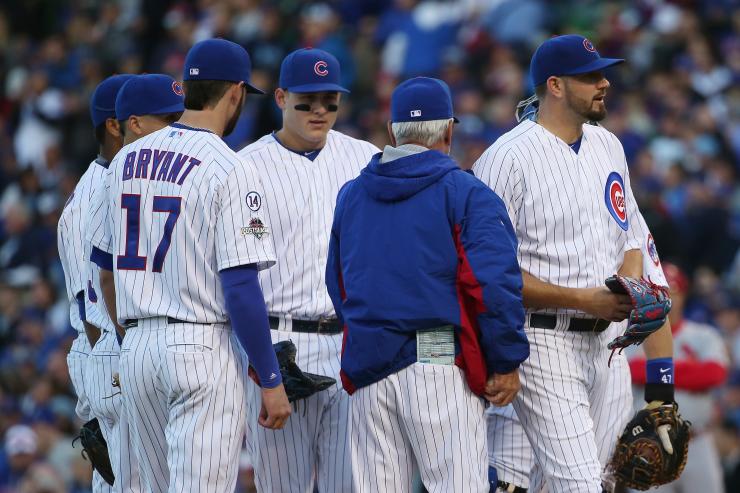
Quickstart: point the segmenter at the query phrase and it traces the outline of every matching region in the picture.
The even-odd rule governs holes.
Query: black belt
[[[123,327],[128,329],[129,328],[138,327],[138,319],[126,319],[124,322]],[[193,323],[186,321],[182,320],[171,317],[167,317],[167,324],[172,324]]]
[[[611,322],[603,319],[583,318],[570,318],[567,330],[574,332],[593,332],[598,333],[602,332],[608,328]],[[556,327],[557,319],[555,315],[531,314],[529,321],[530,327],[536,328],[553,329]]]
[[[522,487],[516,486],[512,489],[510,489],[512,485],[510,483],[499,480],[497,484],[498,489],[500,489],[505,492],[522,493],[527,493],[528,489]]]
[[[339,324],[337,319],[322,319],[317,321],[311,320],[302,320],[292,319],[292,327],[291,331],[295,332],[310,333],[333,334],[341,333],[343,329]],[[279,330],[279,326],[280,318],[271,316],[269,318],[270,329]]]

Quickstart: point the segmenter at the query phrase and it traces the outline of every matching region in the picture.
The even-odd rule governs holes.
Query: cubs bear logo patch
[[[628,220],[626,206],[626,201],[624,183],[620,174],[616,172],[611,172],[607,178],[605,188],[604,196],[606,207],[610,214],[621,228],[626,231],[628,230]]]

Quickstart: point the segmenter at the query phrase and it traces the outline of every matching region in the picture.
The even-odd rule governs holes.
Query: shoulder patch
[[[646,249],[652,261],[656,267],[660,266],[660,261],[654,239],[651,233],[648,233],[647,238],[646,245]]]
[[[611,215],[622,229],[627,231],[629,226],[626,207],[626,203],[624,183],[620,174],[616,172],[611,172],[607,178],[605,186],[604,198],[607,209]]]

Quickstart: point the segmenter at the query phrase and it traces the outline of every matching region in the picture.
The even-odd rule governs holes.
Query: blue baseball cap
[[[170,76],[161,74],[139,75],[129,79],[120,89],[115,103],[116,118],[121,121],[126,120],[133,115],[141,116],[184,112],[184,97],[181,85]]]
[[[391,119],[392,123],[419,121],[441,120],[452,118],[457,124],[458,120],[453,114],[452,98],[448,85],[442,80],[426,77],[416,77],[405,81],[398,85],[391,95]]]
[[[295,93],[310,93],[326,91],[349,93],[350,91],[340,85],[341,70],[338,60],[331,54],[323,50],[311,48],[304,48],[292,52],[284,58],[280,68],[279,87]]]
[[[530,73],[533,85],[538,86],[546,81],[551,76],[576,75],[600,70],[624,62],[624,59],[602,58],[588,39],[579,35],[570,34],[558,36],[549,39],[539,46],[532,57],[530,65]]]
[[[250,84],[251,66],[250,58],[246,50],[239,44],[221,38],[205,40],[197,43],[189,50],[185,60],[183,81],[202,80],[215,80],[220,81],[243,82],[247,88],[247,92],[258,94],[264,94],[264,92]]]
[[[96,88],[91,96],[90,105],[90,110],[93,126],[97,127],[109,118],[116,118],[115,108],[117,95],[121,87],[130,79],[135,76],[131,74],[122,74],[109,77],[102,81]]]

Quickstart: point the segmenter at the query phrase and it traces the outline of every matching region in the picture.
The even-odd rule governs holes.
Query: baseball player
[[[115,99],[121,87],[132,75],[116,75],[106,79],[99,84],[91,97],[90,108],[96,139],[99,145],[99,155],[89,166],[80,179],[61,214],[57,229],[59,254],[64,271],[68,298],[70,305],[70,322],[78,332],[67,359],[70,376],[78,399],[76,411],[81,420],[86,421],[98,416],[91,408],[86,390],[90,385],[84,377],[88,375],[93,378],[85,369],[89,354],[100,338],[101,325],[92,322],[97,316],[98,309],[92,301],[97,301],[97,295],[90,284],[88,263],[89,255],[84,240],[87,223],[85,219],[91,198],[102,182],[105,168],[122,145],[122,136],[115,115]],[[93,476],[93,492],[111,491],[110,486],[94,471]]]
[[[185,111],[179,121],[126,145],[112,162],[106,177],[106,198],[91,225],[89,238],[95,248],[112,255],[118,323],[127,328],[120,357],[120,382],[124,406],[130,422],[133,445],[140,462],[143,481],[148,491],[234,491],[244,430],[246,359],[239,341],[247,351],[263,386],[260,425],[280,428],[291,413],[270,339],[264,302],[257,279],[258,271],[275,263],[263,206],[249,210],[246,199],[251,191],[263,195],[261,180],[251,167],[240,165],[239,159],[220,138],[233,130],[248,92],[261,92],[248,83],[252,65],[243,47],[219,38],[195,44],[186,56],[184,77]]]
[[[116,491],[141,491],[139,470],[134,451],[130,449],[130,432],[127,414],[123,412],[119,384],[119,367],[120,345],[115,319],[115,293],[113,285],[112,257],[94,247],[91,252],[91,282],[94,292],[102,294],[95,296],[95,302],[103,304],[109,312],[98,311],[98,318],[92,322],[101,327],[103,334],[90,355],[86,369],[87,381],[92,384],[89,390],[91,408],[99,418],[102,431],[106,439],[114,475]],[[123,144],[127,145],[144,135],[157,130],[178,119],[184,110],[182,89],[179,83],[169,76],[158,74],[133,76],[122,86],[116,98],[116,117],[124,137]],[[91,202],[88,217],[88,225],[105,196],[102,179]]]
[[[339,318],[345,328],[341,370],[342,385],[350,393],[351,451],[354,484],[358,491],[411,491],[413,473],[418,470],[425,488],[431,492],[487,492],[483,396],[495,405],[506,405],[514,399],[519,387],[517,366],[530,354],[522,327],[524,315],[521,299],[521,275],[516,259],[516,240],[502,200],[449,158],[454,118],[448,85],[437,79],[418,77],[401,83],[392,94],[389,131],[393,145],[374,157],[358,178],[343,186],[337,200],[326,272],[327,286]]]
[[[291,339],[297,347],[297,363],[304,371],[339,378],[339,361],[342,335],[324,280],[329,238],[336,196],[342,185],[357,176],[373,154],[379,151],[375,146],[332,130],[343,94],[350,92],[340,85],[340,66],[334,55],[319,49],[300,49],[289,54],[282,62],[275,100],[282,112],[283,122],[281,129],[242,149],[239,154],[248,166],[256,168],[265,181],[264,193],[251,193],[246,197],[248,207],[258,211],[263,200],[271,204],[265,216],[270,225],[278,261],[277,266],[261,273],[260,280],[270,317],[271,335],[274,342]],[[254,464],[256,486],[260,492],[313,492],[316,484],[320,492],[347,492],[352,490],[348,443],[348,395],[337,385],[303,400],[283,430],[269,430],[257,426],[259,406],[257,388],[250,382],[247,441]]]
[[[502,197],[518,236],[518,258],[522,269],[524,303],[528,310],[525,328],[531,347],[531,356],[522,366],[522,392],[513,405],[533,448],[535,459],[551,492],[602,492],[600,455],[612,445],[621,429],[608,430],[609,361],[610,323],[623,321],[633,307],[628,296],[614,294],[603,285],[604,279],[617,272],[633,277],[642,275],[641,247],[643,232],[635,218],[640,213],[633,198],[623,148],[615,136],[603,128],[586,122],[602,120],[606,113],[604,100],[609,84],[602,71],[624,60],[602,58],[589,40],[576,34],[547,39],[536,51],[529,67],[540,105],[536,123],[527,119],[495,142],[473,166],[474,173]],[[650,384],[645,395],[647,401],[673,402],[673,384],[660,382],[658,368],[666,368],[672,383],[672,342],[668,323],[646,340],[644,347],[651,360]],[[609,436],[611,444],[597,439]],[[542,485],[532,484],[534,492]]]
[[[488,433],[489,468],[492,491],[525,493],[529,487],[532,476],[538,477],[542,472],[535,464],[531,445],[512,405],[504,407],[488,407],[486,414]],[[607,436],[596,437],[596,442],[599,449],[599,459],[602,469],[602,480],[611,484],[613,480],[606,468],[614,450],[615,438],[613,430],[622,430],[631,416],[632,406],[632,394],[630,388],[630,370],[626,358],[620,354],[615,354],[609,367],[606,387],[611,390],[605,395],[607,402],[602,408],[610,411],[604,417],[609,423],[601,429]],[[667,285],[653,239],[641,215],[637,215],[636,219],[645,233],[641,250],[643,263],[642,272],[644,277],[648,277],[658,285]],[[612,339],[624,331],[626,322],[610,324],[608,338]],[[536,478],[534,483],[542,484],[541,478]],[[546,491],[545,487],[539,491]]]
[[[675,355],[676,393],[681,403],[681,414],[692,423],[692,434],[686,466],[681,476],[675,481],[651,491],[663,493],[679,493],[699,491],[721,493],[725,491],[721,464],[714,440],[708,426],[713,413],[713,390],[722,385],[726,378],[729,364],[729,355],[721,336],[715,328],[683,318],[683,311],[689,287],[688,279],[678,267],[669,263],[663,263],[663,268],[670,288],[673,305],[670,315]],[[643,352],[639,348],[631,354],[630,363],[635,390],[640,394],[646,382],[646,362]],[[653,249],[652,260],[659,263],[657,252]]]

